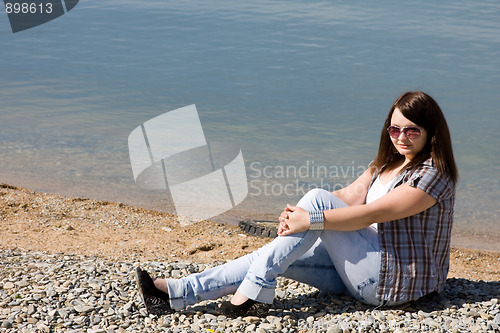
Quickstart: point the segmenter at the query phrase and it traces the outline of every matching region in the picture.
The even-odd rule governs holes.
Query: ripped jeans
[[[247,297],[256,301],[271,304],[274,299],[278,276],[286,277],[315,287],[323,291],[336,294],[348,294],[364,303],[376,306],[386,306],[397,305],[396,302],[382,301],[376,297],[381,259],[376,227],[368,227],[360,230],[347,232],[326,230],[322,231],[309,231],[276,238],[270,243],[251,253],[228,263],[179,279],[167,279],[170,302],[173,309],[180,310],[201,300],[215,299],[238,291]],[[296,205],[308,211],[322,211],[348,206],[344,202],[330,192],[320,189],[315,189],[308,192]]]

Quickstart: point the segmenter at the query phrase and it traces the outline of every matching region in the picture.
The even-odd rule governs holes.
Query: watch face
[[[23,0],[4,0],[5,10],[9,19],[12,31],[14,33],[35,27],[48,22],[63,15],[72,9],[78,4],[79,0],[66,0],[62,1],[58,0],[33,0],[29,1]]]

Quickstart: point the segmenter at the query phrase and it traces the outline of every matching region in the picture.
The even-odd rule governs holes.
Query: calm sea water
[[[38,27],[12,34],[6,14],[0,14],[0,181],[43,191],[117,201],[163,210],[173,210],[165,196],[138,189],[134,183],[128,155],[127,139],[130,132],[143,122],[171,110],[196,103],[207,141],[229,141],[241,147],[247,169],[249,196],[237,207],[216,219],[233,222],[243,218],[270,218],[278,215],[286,202],[294,203],[309,188],[317,186],[332,189],[348,184],[374,158],[382,125],[391,103],[404,91],[418,89],[428,92],[440,103],[449,123],[461,176],[456,205],[455,244],[499,250],[500,148],[498,142],[500,89],[500,3],[496,1],[454,1],[401,3],[396,1],[361,1],[349,5],[333,2],[285,1],[109,1],[83,0],[68,14]]]

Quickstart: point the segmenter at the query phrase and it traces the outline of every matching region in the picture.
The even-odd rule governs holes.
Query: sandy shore
[[[2,223],[0,230],[0,249],[17,249],[25,251],[42,251],[53,253],[96,255],[112,259],[141,262],[153,260],[167,262],[186,260],[203,263],[235,259],[266,244],[270,239],[253,237],[245,234],[237,227],[208,221],[196,222],[178,218],[174,215],[147,210],[118,203],[113,203],[34,192],[28,189],[0,184],[0,219]],[[500,281],[500,253],[460,248],[452,248],[449,277],[462,278],[478,281]]]

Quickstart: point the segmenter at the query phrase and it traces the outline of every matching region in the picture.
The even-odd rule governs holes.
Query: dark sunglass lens
[[[394,126],[390,126],[388,129],[389,135],[394,138],[398,138],[400,134],[401,133],[400,128]]]
[[[421,133],[420,129],[415,127],[409,127],[407,128],[406,129],[406,136],[410,139],[415,139],[419,137]]]

